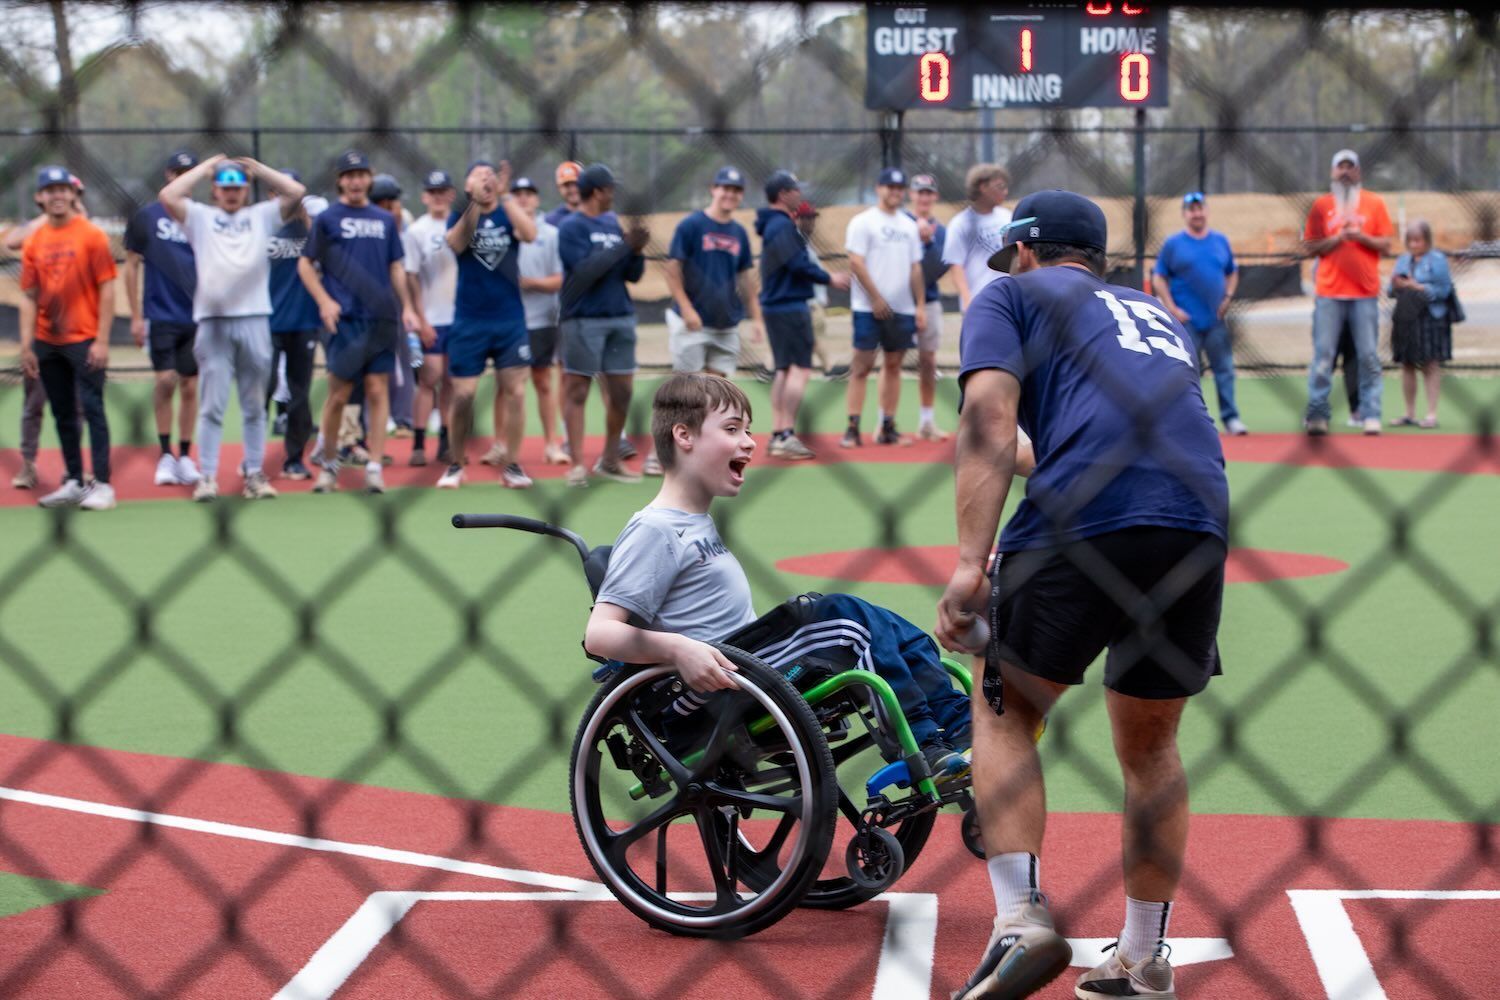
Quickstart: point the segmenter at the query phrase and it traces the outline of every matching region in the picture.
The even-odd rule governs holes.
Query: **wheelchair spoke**
[[[669,752],[632,706],[625,721],[632,734],[641,740],[667,771],[674,783],[680,788],[691,779],[690,772],[678,759]]]
[[[717,705],[722,706],[722,712],[716,717],[713,729],[701,757],[694,766],[690,780],[696,780],[716,769],[728,749],[731,736],[740,727],[750,703],[748,698],[725,697],[717,700]]]
[[[716,895],[716,907],[737,904],[739,900],[730,872],[736,868],[739,848],[738,836],[733,836],[729,843],[726,858],[726,846],[715,834],[712,811],[710,807],[703,807],[695,811],[694,816],[705,852],[707,861],[714,883]]]
[[[647,816],[619,833],[605,833],[605,847],[610,856],[620,864],[624,864],[626,850],[633,844],[649,833],[660,828],[664,831],[668,823],[686,812],[675,796],[672,801],[665,803]]]
[[[802,795],[780,796],[752,792],[726,787],[717,783],[710,782],[707,787],[714,805],[727,805],[742,806],[794,816],[802,811]]]

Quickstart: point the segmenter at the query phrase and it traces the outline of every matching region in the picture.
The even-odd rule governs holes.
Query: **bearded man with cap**
[[[194,501],[213,501],[218,495],[217,473],[224,414],[227,408],[231,382],[237,386],[242,420],[244,481],[242,492],[247,499],[274,498],[276,494],[263,470],[266,430],[265,390],[272,373],[270,271],[269,246],[277,230],[299,212],[305,189],[301,183],[248,157],[230,161],[220,153],[171,180],[160,192],[160,202],[185,231],[198,267],[192,318],[199,325],[193,350],[200,374],[198,433],[202,476],[192,492]],[[249,180],[258,176],[276,195],[275,200],[250,205]],[[213,207],[191,200],[192,189],[200,180],[212,177]]]
[[[544,215],[544,221],[555,227],[561,225],[562,220],[578,210],[582,200],[579,191],[578,179],[583,170],[583,165],[575,161],[564,161],[555,170],[555,185],[564,202]]]
[[[1380,258],[1389,251],[1394,230],[1383,199],[1363,189],[1360,159],[1355,150],[1343,149],[1333,155],[1331,165],[1331,190],[1313,201],[1302,238],[1306,254],[1318,257],[1313,322],[1313,357],[1308,376],[1308,400],[1304,426],[1310,437],[1328,433],[1331,410],[1328,400],[1340,332],[1347,323],[1351,331],[1359,368],[1359,418],[1367,436],[1381,433],[1382,367],[1378,352],[1379,330]]]
[[[973,786],[998,916],[980,965],[956,994],[959,1000],[1028,996],[1068,968],[1072,948],[1055,930],[1041,889],[1040,854],[1046,817],[1045,790],[1034,734],[1056,701],[1107,648],[1103,678],[1115,752],[1124,777],[1123,865],[1126,900],[1123,932],[1110,959],[1077,979],[1078,997],[1176,997],[1164,939],[1183,866],[1188,824],[1187,781],[1175,740],[1186,699],[1202,691],[1220,667],[1216,639],[1223,592],[1229,498],[1220,440],[1206,407],[1189,335],[1155,297],[1105,281],[1107,227],[1100,207],[1070,191],[1042,191],[1023,198],[990,266],[1013,277],[987,284],[970,302],[961,331],[961,409],[955,457],[959,562],[938,607],[936,636],[947,649],[983,655],[973,699]],[[1035,463],[1017,512],[994,541],[1017,461],[1018,425],[1034,439]],[[985,573],[991,548],[996,548],[992,578]]]

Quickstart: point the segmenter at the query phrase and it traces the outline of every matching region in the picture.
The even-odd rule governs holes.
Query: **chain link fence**
[[[1232,581],[1221,640],[1227,674],[1189,707],[1183,743],[1198,825],[1179,899],[1187,934],[1215,944],[1180,974],[1195,995],[1465,996],[1488,971],[1431,943],[1497,927],[1493,709],[1497,692],[1494,486],[1500,328],[1495,14],[1476,11],[1174,10],[1174,108],[1152,113],[1001,111],[989,128],[956,111],[884,117],[863,110],[862,10],[846,7],[51,4],[6,4],[15,30],[0,50],[0,208],[27,219],[36,168],[58,161],[84,179],[91,213],[116,242],[133,210],[155,196],[163,156],[179,147],[299,168],[312,191],[333,189],[333,157],[355,145],[414,192],[424,172],[499,155],[547,188],[559,160],[607,161],[621,179],[618,211],[650,228],[648,276],[638,285],[643,368],[667,368],[662,263],[677,219],[701,203],[715,168],[732,162],[751,178],[747,206],[774,168],[793,169],[823,213],[811,245],[833,270],[844,270],[843,225],[871,200],[882,165],[934,174],[950,215],[973,162],[1004,164],[1014,198],[1054,185],[1085,193],[1106,209],[1112,279],[1138,288],[1180,222],[1182,194],[1207,191],[1212,225],[1230,235],[1244,278],[1228,319],[1256,434],[1230,443]],[[528,493],[397,489],[382,497],[191,507],[174,499],[129,505],[103,519],[34,509],[14,490],[0,512],[0,918],[0,996],[711,995],[937,995],[961,985],[987,934],[986,872],[945,824],[890,898],[733,943],[664,939],[600,892],[567,820],[568,750],[595,685],[578,646],[589,604],[571,552],[551,538],[465,536],[446,527],[456,509],[504,508],[607,543],[649,492],[563,489],[557,480]],[[1399,226],[1425,219],[1450,261],[1468,320],[1455,328],[1441,438],[1301,437],[1314,279],[1299,238],[1333,150],[1353,147]],[[953,558],[951,450],[919,445],[915,461],[843,461],[759,469],[744,497],[714,509],[724,543],[743,563],[761,608],[815,584],[844,586],[927,627]],[[1100,685],[1089,683],[1058,705],[1040,745],[1057,810],[1045,870],[1078,938],[1114,933],[1120,876],[1107,814],[1122,800]],[[117,480],[148,477],[155,458],[144,360],[130,354],[122,305],[110,389]],[[19,267],[7,258],[0,280],[0,476],[15,474],[22,388],[12,359]],[[845,420],[843,383],[814,380],[800,422],[828,455]],[[1279,549],[1336,556],[1337,572],[1298,580]],[[835,294],[826,342],[831,367],[846,360],[850,322]],[[949,285],[940,366],[956,367],[959,318]],[[838,557],[801,584],[786,563],[839,546]],[[639,387],[628,427],[644,445],[650,399]],[[460,907],[462,915],[407,919],[417,905]],[[955,382],[940,380],[938,413],[957,411]],[[1150,438],[1154,414],[1136,411],[1137,447]],[[1445,899],[1482,907],[1456,921]]]

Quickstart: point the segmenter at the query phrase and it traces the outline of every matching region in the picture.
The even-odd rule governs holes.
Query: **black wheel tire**
[[[852,838],[846,848],[845,859],[851,881],[863,890],[876,894],[883,892],[892,887],[905,871],[905,858],[900,842],[894,834],[884,828],[875,828],[868,831],[866,835],[872,843],[873,855],[861,850],[859,836]]]
[[[963,813],[961,828],[961,838],[966,848],[978,859],[983,861],[986,857],[977,810],[971,808]]]
[[[603,883],[627,909],[653,927],[678,935],[731,940],[764,930],[798,907],[822,870],[830,848],[837,819],[838,783],[832,755],[817,719],[802,695],[775,668],[735,647],[714,644],[737,668],[741,690],[761,703],[746,716],[781,713],[794,761],[805,761],[806,779],[801,791],[804,802],[800,820],[802,849],[792,871],[764,881],[739,878],[756,894],[733,912],[705,918],[678,902],[662,897],[627,869],[624,873],[611,867],[596,838],[605,821],[598,794],[597,767],[609,757],[598,745],[603,719],[615,716],[614,704],[623,699],[620,688],[646,686],[658,677],[672,675],[670,668],[647,667],[623,671],[594,694],[575,735],[569,771],[569,793],[575,828],[586,856]]]

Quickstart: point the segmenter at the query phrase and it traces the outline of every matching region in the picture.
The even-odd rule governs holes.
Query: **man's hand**
[[[337,333],[337,325],[342,313],[341,306],[334,300],[330,298],[325,304],[319,306],[319,315],[326,330],[331,334]]]
[[[87,359],[87,366],[90,370],[99,371],[107,368],[109,359],[109,347],[106,334],[95,338],[89,349]]]
[[[889,320],[893,314],[889,305],[880,295],[871,293],[871,306],[872,312],[875,318],[882,321]]]
[[[37,379],[39,375],[39,369],[38,360],[34,350],[28,345],[23,345],[19,357],[20,368],[24,376],[29,379]]]
[[[508,160],[501,160],[495,173],[495,184],[497,197],[508,193],[512,175],[512,167]]]
[[[140,316],[136,316],[131,319],[130,326],[130,330],[133,341],[138,348],[144,346],[146,342],[147,332],[147,326],[144,317]]]
[[[1228,312],[1230,306],[1231,300],[1227,295],[1221,301],[1216,311],[1218,319],[1223,320]]]
[[[849,272],[837,272],[830,275],[829,288],[845,291],[850,289],[851,277]]]
[[[633,224],[625,233],[625,239],[633,253],[640,253],[649,244],[650,238],[649,230],[638,224]]]
[[[738,668],[717,649],[705,643],[679,636],[672,662],[690,689],[697,692],[731,689],[738,685],[733,676]]]
[[[916,332],[920,334],[926,332],[926,318],[925,309],[918,309],[914,315],[915,326]]]
[[[751,336],[752,342],[758,344],[765,341],[765,326],[763,320],[751,320]]]
[[[1185,326],[1190,322],[1190,314],[1184,309],[1174,303],[1170,308],[1171,312],[1176,319]]]
[[[916,220],[921,240],[924,244],[931,243],[934,236],[936,227],[935,220],[925,218]]]
[[[984,651],[969,649],[959,641],[974,625],[977,614],[987,609],[989,593],[988,581],[981,567],[963,563],[956,568],[944,593],[939,601],[937,623],[934,635],[944,648],[954,652],[977,654]]]
[[[703,328],[703,324],[701,316],[691,305],[681,307],[681,314],[685,327],[690,331],[699,331]]]
[[[409,307],[405,307],[402,311],[402,322],[404,331],[419,331],[423,324],[423,318],[417,314],[414,310]]]
[[[417,331],[420,339],[425,348],[430,348],[435,345],[437,338],[437,334],[435,328],[428,322],[424,319]]]

